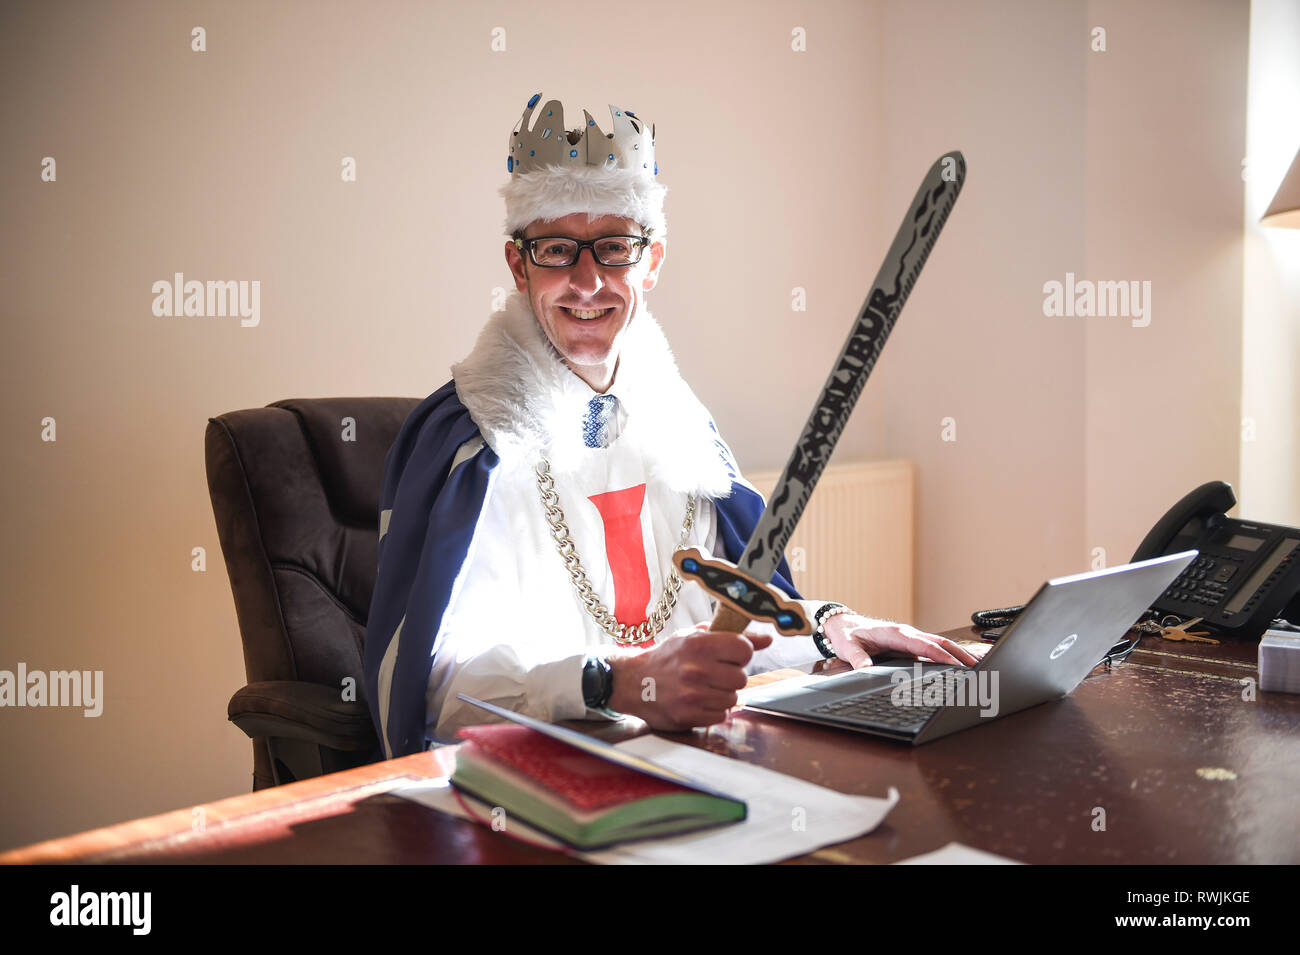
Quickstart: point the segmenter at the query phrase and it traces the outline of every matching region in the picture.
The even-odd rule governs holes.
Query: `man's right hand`
[[[608,656],[613,680],[609,709],[639,717],[657,730],[675,731],[722,722],[737,701],[737,692],[748,682],[744,670],[755,650],[766,648],[774,639],[769,635],[746,635],[708,630],[703,623],[692,629],[679,631],[648,651]]]

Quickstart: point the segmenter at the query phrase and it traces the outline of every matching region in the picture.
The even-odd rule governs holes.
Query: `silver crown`
[[[654,155],[654,125],[648,126],[631,111],[610,105],[613,132],[604,133],[589,113],[584,109],[585,125],[571,130],[565,130],[562,104],[556,99],[543,105],[532,128],[528,126],[540,98],[539,92],[530,98],[521,119],[511,134],[507,168],[512,176],[548,166],[614,168],[640,171],[646,176],[657,176],[658,170]]]

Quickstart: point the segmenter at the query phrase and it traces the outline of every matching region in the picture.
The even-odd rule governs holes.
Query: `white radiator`
[[[827,466],[786,549],[797,589],[803,597],[840,602],[866,615],[910,623],[913,617],[914,507],[914,467],[910,460]],[[746,478],[767,498],[779,477],[777,470],[746,473]]]

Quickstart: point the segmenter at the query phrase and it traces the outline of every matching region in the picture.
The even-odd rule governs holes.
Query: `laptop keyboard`
[[[836,700],[811,708],[809,712],[823,716],[864,722],[903,732],[918,732],[932,715],[944,707],[933,705],[898,705],[893,700],[893,693],[897,691],[906,694],[915,692],[918,697],[922,694],[922,687],[936,681],[943,681],[943,699],[953,699],[958,671],[950,670],[919,683],[914,681],[898,686]]]

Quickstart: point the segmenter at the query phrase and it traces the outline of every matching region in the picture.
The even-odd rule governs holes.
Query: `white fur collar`
[[[607,450],[587,448],[582,442],[581,423],[594,392],[564,364],[542,330],[525,295],[516,291],[509,296],[504,310],[491,315],[469,357],[451,367],[457,393],[487,443],[508,467],[533,467],[545,452],[556,475],[576,469]],[[651,476],[677,491],[719,497],[729,494],[731,483],[707,412],[680,375],[664,335],[644,305],[625,333],[616,377],[609,392],[617,396],[628,416],[613,448],[632,446],[640,453]]]

